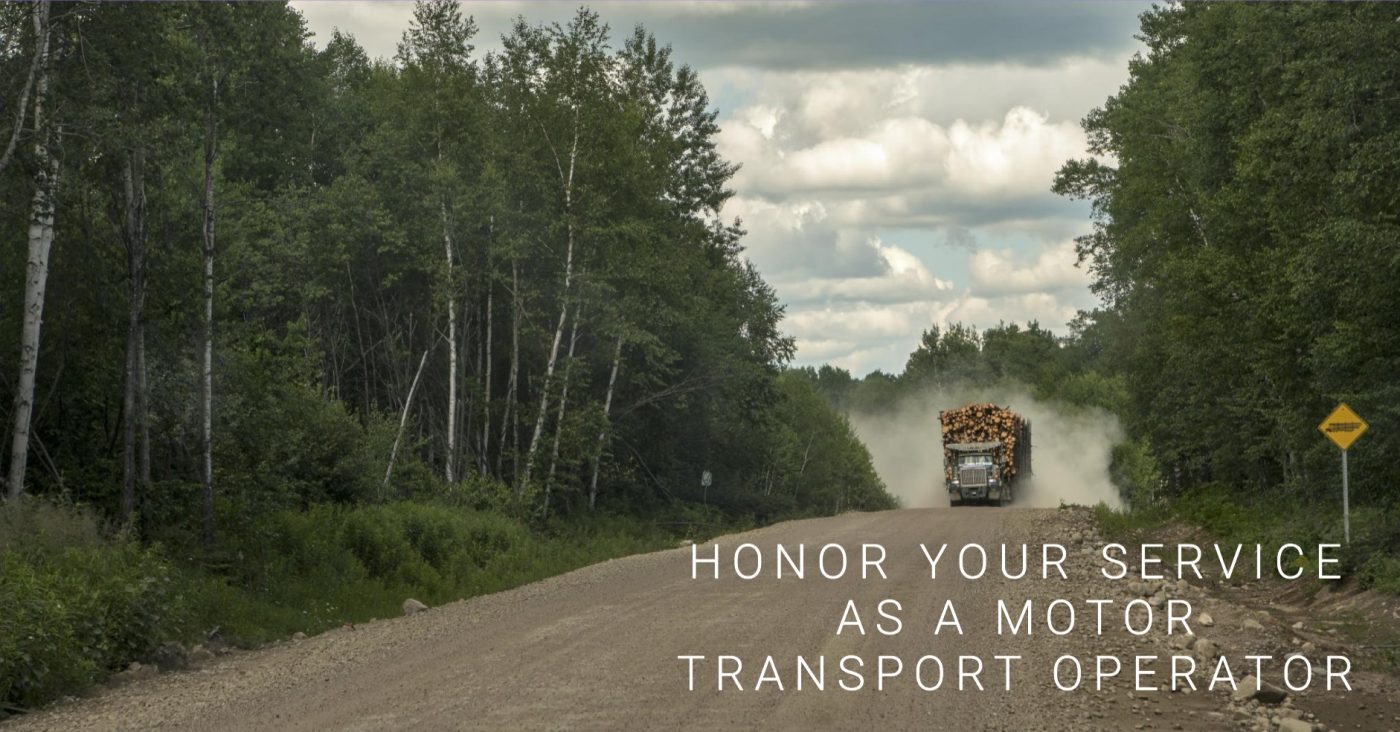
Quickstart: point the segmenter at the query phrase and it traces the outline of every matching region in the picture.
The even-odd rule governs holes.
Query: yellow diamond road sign
[[[1367,423],[1343,402],[1319,425],[1319,429],[1341,449],[1346,451],[1368,428]]]

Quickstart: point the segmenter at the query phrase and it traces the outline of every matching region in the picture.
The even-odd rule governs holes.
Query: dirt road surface
[[[233,653],[184,671],[113,687],[1,725],[0,731],[93,729],[304,730],[489,729],[749,729],[1273,729],[1400,729],[1399,695],[1391,677],[1357,672],[1354,693],[1309,691],[1275,707],[1231,699],[1230,691],[1134,692],[1130,672],[1093,689],[1094,655],[1132,656],[1173,654],[1162,622],[1141,639],[1124,632],[1121,613],[1109,613],[1103,636],[1081,629],[1062,637],[1045,630],[1043,608],[1054,598],[1071,598],[1080,609],[1079,626],[1092,622],[1083,600],[1096,596],[1126,602],[1123,585],[1098,578],[1097,537],[1087,512],[1026,509],[907,509],[791,522],[716,540],[725,558],[720,579],[691,579],[691,548],[681,548],[607,562],[517,589],[246,653]],[[1240,618],[1262,616],[1184,586],[1155,590],[1193,598],[1197,612],[1214,612],[1214,627],[1195,627],[1228,654],[1287,649],[1290,633],[1281,620],[1262,631],[1242,629]],[[1032,545],[1030,579],[1007,581],[995,567],[979,580],[963,579],[950,561],[964,543],[1021,545]],[[996,636],[995,599],[1035,602],[1033,635],[1014,638]],[[1086,659],[1086,688],[1067,694],[1052,686],[1051,666],[1062,653]],[[817,549],[830,542],[848,547],[853,565],[842,580],[822,579],[815,562]],[[750,541],[767,551],[762,576],[746,582],[733,575],[732,548]],[[774,577],[775,544],[808,546],[807,578]],[[1069,547],[1068,580],[1038,578],[1038,545],[1053,542]],[[913,664],[923,655],[937,655],[947,667],[942,689],[924,692],[915,682]],[[825,690],[796,689],[796,656],[827,659]],[[891,638],[875,631],[876,604],[888,597],[901,601],[904,630]],[[861,580],[857,569],[861,544],[884,545],[886,580]],[[864,689],[844,692],[838,662],[846,654],[865,658]],[[956,690],[960,655],[983,660],[982,689]],[[741,658],[740,685],[717,690],[716,657],[728,654]],[[905,672],[876,692],[876,658],[882,654],[902,657]],[[931,632],[945,599],[954,601],[965,634]],[[854,600],[867,627],[865,636],[850,628],[835,634],[848,598]],[[934,580],[919,543],[950,546]],[[769,680],[760,691],[753,688],[767,656],[772,654],[784,692]],[[1007,692],[997,654],[1021,656]],[[684,655],[700,655],[691,691]],[[1159,664],[1157,681],[1165,686],[1167,669]],[[937,680],[926,665],[925,684]],[[1326,707],[1331,718],[1309,711]]]

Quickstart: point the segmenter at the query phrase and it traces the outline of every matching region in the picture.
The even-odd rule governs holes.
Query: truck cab
[[[996,441],[973,443],[953,443],[945,446],[953,459],[954,463],[948,472],[951,476],[946,486],[952,505],[958,505],[970,501],[988,501],[1004,505],[1012,501],[1012,485],[1003,479],[1001,466],[1002,442]]]

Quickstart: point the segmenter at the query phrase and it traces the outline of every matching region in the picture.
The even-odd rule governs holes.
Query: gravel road
[[[726,557],[720,579],[692,579],[690,547],[610,561],[513,590],[214,660],[189,670],[120,686],[0,725],[0,732],[49,729],[330,730],[583,728],[590,729],[731,728],[1116,729],[1238,729],[1259,717],[1228,707],[1229,693],[1134,692],[1128,672],[1099,690],[1059,691],[1050,682],[1054,659],[1067,652],[1091,663],[1095,654],[1170,654],[1160,629],[1139,639],[1122,631],[1121,610],[1102,636],[1080,630],[1062,637],[1045,630],[1043,608],[1052,598],[1068,597],[1081,607],[1080,625],[1090,622],[1081,600],[1123,595],[1099,577],[1092,531],[1085,512],[971,507],[904,510],[790,522],[716,541]],[[1001,577],[995,552],[988,576],[970,581],[956,573],[955,552],[966,543],[1021,545],[1032,545],[1030,578],[1014,582]],[[996,636],[995,599],[1035,602],[1034,633],[1017,639]],[[766,551],[762,576],[745,582],[734,575],[730,553],[740,542],[753,542]],[[1069,546],[1068,580],[1038,578],[1039,545],[1052,541]],[[774,577],[776,544],[807,546],[807,578]],[[816,566],[817,549],[832,542],[850,551],[851,565],[842,579],[824,579]],[[915,682],[913,664],[923,655],[940,656],[947,669],[942,689],[924,692]],[[826,659],[826,690],[796,689],[796,656]],[[901,601],[903,631],[892,637],[875,631],[876,605],[888,597]],[[885,579],[860,579],[860,546],[867,542],[886,547]],[[980,657],[984,690],[956,690],[959,655]],[[739,656],[743,691],[717,688],[716,656]],[[838,661],[849,654],[865,658],[864,689],[844,692]],[[901,657],[905,672],[876,692],[876,659],[882,654]],[[932,632],[945,599],[953,601],[965,634]],[[866,635],[851,628],[835,634],[848,598],[862,612]],[[918,545],[950,545],[934,580]],[[754,691],[765,657],[772,655],[784,692],[771,680]],[[1000,654],[1018,654],[1011,690],[1004,690]],[[690,691],[685,655],[701,655]]]

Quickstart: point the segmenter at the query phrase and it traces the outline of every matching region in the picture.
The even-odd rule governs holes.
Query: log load
[[[946,446],[951,444],[999,442],[1003,445],[998,452],[996,460],[1006,481],[1011,482],[1023,468],[1028,474],[1030,469],[1030,422],[1014,412],[992,403],[974,403],[955,409],[946,410],[939,413],[944,454],[945,480],[952,481],[955,462],[954,454]]]

